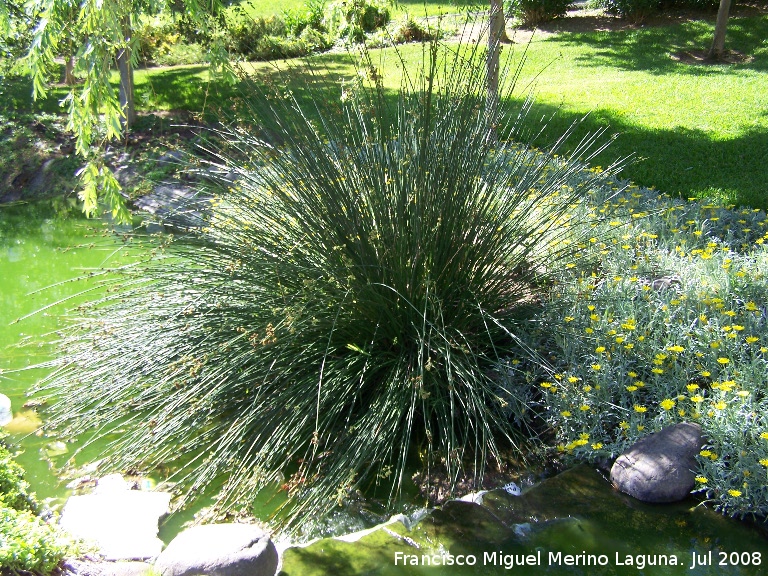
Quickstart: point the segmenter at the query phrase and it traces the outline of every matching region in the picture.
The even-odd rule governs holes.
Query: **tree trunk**
[[[503,0],[490,0],[490,31],[491,35],[497,37],[500,43],[509,43],[511,42],[506,32],[504,11],[503,4]]]
[[[65,60],[64,83],[68,86],[72,86],[76,83],[76,79],[74,75],[74,55],[70,53],[70,54],[65,55]]]
[[[123,20],[123,28],[126,39],[126,45],[118,51],[117,62],[120,77],[119,96],[121,109],[124,113],[123,126],[124,130],[129,131],[135,120],[134,89],[133,69],[131,62],[131,51],[128,43],[130,38],[130,15]]]
[[[721,60],[724,53],[725,40],[727,25],[731,3],[732,0],[720,0],[714,35],[713,42],[707,57],[711,60]]]
[[[502,42],[509,42],[505,28],[505,21],[502,0],[491,0],[489,16],[489,28],[487,62],[487,91],[486,114],[492,124],[490,128],[489,139],[495,142],[498,138],[494,124],[499,105],[499,80],[500,58],[500,47]]]

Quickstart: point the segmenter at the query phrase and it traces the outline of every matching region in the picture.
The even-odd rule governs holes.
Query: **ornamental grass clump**
[[[578,209],[583,196],[604,176],[583,171],[583,164],[534,153],[503,137],[514,133],[522,111],[505,97],[488,111],[485,98],[485,64],[477,47],[457,52],[432,44],[420,73],[406,73],[400,93],[390,97],[375,81],[343,97],[328,88],[302,105],[288,91],[261,89],[248,116],[264,130],[235,125],[215,130],[206,149],[216,158],[210,172],[228,175],[207,185],[211,211],[198,231],[161,249],[152,261],[125,271],[118,291],[86,308],[60,342],[62,353],[44,387],[60,399],[54,406],[54,423],[72,434],[110,438],[106,465],[119,469],[168,466],[187,499],[219,484],[218,510],[247,509],[260,489],[277,485],[287,492],[290,503],[276,521],[292,528],[324,516],[358,489],[394,501],[411,469],[443,470],[451,484],[466,470],[481,477],[486,466],[500,465],[502,450],[515,447],[526,434],[526,381],[499,374],[498,362],[523,353],[517,329],[553,275],[578,251],[578,239],[592,230]],[[280,136],[281,146],[261,138],[264,133]],[[595,141],[591,137],[576,152],[582,155]],[[514,75],[502,74],[510,91]]]

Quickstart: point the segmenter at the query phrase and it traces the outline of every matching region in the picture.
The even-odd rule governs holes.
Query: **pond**
[[[768,543],[761,529],[722,517],[691,500],[674,506],[647,506],[615,492],[599,473],[582,468],[539,483],[517,498],[497,490],[485,496],[482,506],[465,502],[449,503],[408,528],[398,522],[368,535],[354,544],[325,538],[306,548],[291,548],[286,552],[283,570],[285,575],[335,574],[468,574],[507,573],[544,574],[761,574],[768,563]],[[66,202],[0,207],[0,390],[12,399],[14,420],[6,429],[23,450],[18,458],[39,498],[61,504],[70,492],[54,469],[69,464],[80,467],[99,454],[99,445],[73,457],[74,445],[60,442],[56,437],[33,433],[40,424],[36,408],[26,393],[44,373],[38,369],[23,369],[48,359],[52,350],[39,343],[42,335],[51,333],[61,326],[63,314],[79,302],[99,293],[99,271],[135,261],[141,252],[127,248],[127,238],[113,232],[107,222],[84,219]],[[375,503],[356,503],[354,510],[340,512],[322,534],[356,530],[381,522],[382,515]],[[194,509],[171,515],[160,532],[167,543],[194,514]],[[475,566],[423,565],[422,555],[440,560],[450,556],[475,557]],[[530,564],[508,568],[505,564],[528,556],[532,556]],[[679,565],[652,566],[651,562],[668,562],[673,555]],[[583,566],[591,558],[607,565]]]

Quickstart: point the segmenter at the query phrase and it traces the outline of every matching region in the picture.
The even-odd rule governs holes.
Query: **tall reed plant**
[[[516,71],[502,72],[501,104],[486,107],[486,63],[480,47],[428,45],[419,72],[406,72],[399,94],[386,94],[367,60],[361,68],[372,80],[341,96],[327,89],[299,102],[291,92],[257,84],[249,117],[264,130],[253,130],[244,123],[216,129],[207,147],[215,159],[207,172],[228,174],[205,185],[211,208],[198,231],[160,251],[147,265],[129,270],[119,290],[87,309],[60,342],[62,353],[44,387],[61,399],[53,406],[54,422],[72,433],[111,437],[107,463],[116,468],[167,465],[184,460],[174,476],[188,498],[221,481],[220,509],[246,508],[260,489],[281,484],[291,503],[279,521],[292,528],[327,514],[356,490],[377,491],[395,500],[412,465],[443,470],[452,484],[467,469],[479,476],[527,435],[527,381],[503,360],[526,352],[516,333],[553,275],[574,258],[581,237],[592,232],[579,207],[586,190],[599,184],[604,174],[584,171],[582,163],[532,153],[512,139],[526,109],[508,98]],[[586,157],[596,141],[591,137],[576,152]]]

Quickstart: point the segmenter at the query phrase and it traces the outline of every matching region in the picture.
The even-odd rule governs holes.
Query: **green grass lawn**
[[[637,159],[623,174],[643,186],[652,187],[686,198],[714,197],[736,204],[768,208],[765,172],[768,155],[768,15],[730,19],[727,46],[751,57],[746,63],[726,65],[692,65],[673,60],[669,54],[708,47],[714,25],[710,22],[692,21],[664,27],[649,27],[609,32],[564,33],[547,37],[535,37],[527,49],[527,60],[516,92],[522,98],[526,89],[534,91],[536,101],[531,118],[551,117],[549,130],[533,144],[544,147],[571,123],[585,117],[579,131],[595,130],[606,125],[621,136],[595,161],[604,166],[617,158],[634,154]],[[207,111],[232,110],[232,99],[244,90],[209,82],[204,65],[140,70],[136,74],[138,107],[145,109]],[[308,61],[332,99],[340,97],[343,82],[356,74],[347,56],[336,52],[313,57]],[[382,73],[384,86],[393,96],[402,76],[398,60],[391,49],[371,51],[371,57]],[[398,48],[408,67],[421,61],[423,46],[408,45]],[[307,78],[296,71],[289,73],[290,82],[299,96]],[[526,50],[524,45],[514,44],[504,52],[512,59],[520,59]],[[51,109],[63,94],[55,91],[51,102],[38,103],[37,108]],[[258,73],[268,73],[276,67],[272,62],[253,66]],[[14,106],[19,107],[24,89],[13,89]]]
[[[485,4],[474,0],[447,0],[443,1],[429,0],[399,0],[392,3],[392,13],[395,18],[406,13],[415,17],[427,15],[432,16],[448,13],[454,13],[469,9],[485,8]],[[266,17],[280,14],[285,10],[293,10],[302,8],[305,4],[305,0],[284,0],[278,3],[271,0],[245,0],[239,3],[245,9],[247,13],[255,17]]]
[[[752,57],[752,61],[736,65],[692,65],[672,60],[670,53],[706,48],[711,41],[712,24],[700,21],[659,28],[643,28],[629,31],[565,34],[532,42],[524,75],[531,77],[540,72],[534,88],[538,104],[536,111],[542,114],[559,112],[552,124],[556,134],[567,123],[589,113],[585,126],[588,130],[606,124],[621,135],[599,161],[607,163],[610,158],[636,153],[638,161],[626,170],[626,176],[642,184],[686,197],[717,197],[739,204],[768,207],[765,166],[768,159],[768,16],[732,19],[728,31],[728,46]]]

